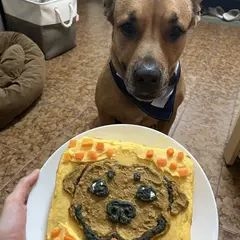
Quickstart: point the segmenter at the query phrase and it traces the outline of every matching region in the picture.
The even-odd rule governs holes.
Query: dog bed
[[[45,77],[45,62],[43,54],[37,45],[31,40],[23,34],[12,32],[0,32],[0,128],[3,128],[17,116],[27,109],[41,94],[43,89],[43,84]]]

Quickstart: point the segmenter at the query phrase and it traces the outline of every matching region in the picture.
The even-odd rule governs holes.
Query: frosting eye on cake
[[[49,214],[47,240],[116,240],[155,240],[159,239],[168,240],[189,240],[192,215],[193,171],[192,160],[182,152],[170,147],[166,149],[154,148],[132,143],[90,138],[85,138],[77,140],[72,140],[62,157],[58,168],[55,191]],[[68,236],[54,237],[52,233],[60,224],[64,225]]]

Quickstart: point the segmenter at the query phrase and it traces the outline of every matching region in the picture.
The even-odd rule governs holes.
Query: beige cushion
[[[11,32],[0,32],[0,108],[0,128],[2,128],[10,122],[18,115],[24,111],[41,95],[43,88],[43,84],[45,77],[45,62],[43,54],[37,45],[31,40],[23,34]]]

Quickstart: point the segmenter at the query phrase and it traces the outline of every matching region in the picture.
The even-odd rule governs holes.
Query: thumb
[[[29,175],[21,179],[15,188],[11,195],[13,196],[10,196],[17,200],[21,203],[25,203],[27,200],[31,190],[32,190],[33,185],[37,182],[39,176],[40,170],[36,169]]]

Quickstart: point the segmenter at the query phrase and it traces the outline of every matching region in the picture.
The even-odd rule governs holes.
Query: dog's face
[[[92,164],[83,169],[74,171],[64,179],[63,186],[66,191],[71,194],[73,198],[70,210],[70,214],[81,226],[87,239],[101,239],[105,240],[116,239],[122,240],[127,239],[134,239],[138,240],[145,239],[155,239],[156,236],[163,235],[167,232],[171,223],[169,219],[169,215],[177,215],[186,209],[188,204],[186,196],[180,192],[176,184],[160,173],[155,172],[145,165],[139,165],[127,166],[121,165],[112,160]]]
[[[129,92],[136,97],[142,100],[151,100],[159,96],[164,88],[168,85],[169,79],[173,72],[185,45],[187,33],[191,27],[195,25],[199,17],[199,0],[109,0],[105,0],[105,13],[110,21],[113,25],[113,41],[112,50],[113,54],[117,59],[121,68],[121,72],[124,76],[126,86]]]

